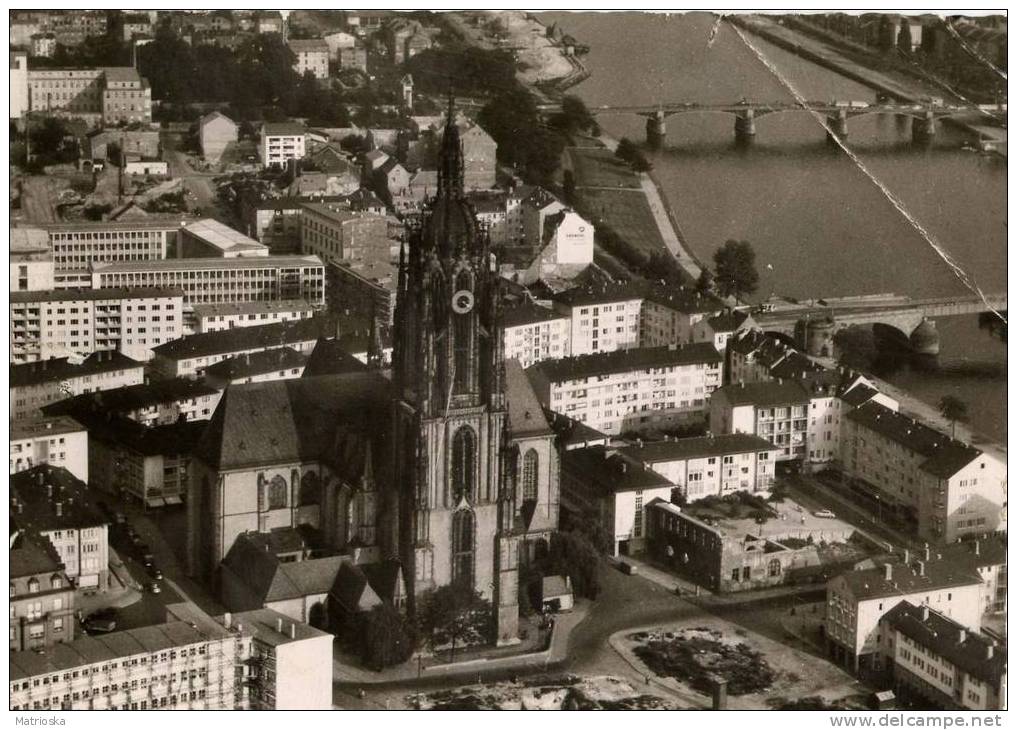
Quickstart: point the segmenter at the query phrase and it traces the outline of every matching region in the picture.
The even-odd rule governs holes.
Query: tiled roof
[[[886,579],[885,562],[872,569],[862,570],[849,570],[842,575],[855,598],[861,600],[896,596],[927,591],[981,584],[981,579],[972,567],[963,561],[955,559],[934,558],[924,562],[924,575],[915,561],[908,565],[897,563],[891,564],[890,580]]]
[[[926,606],[917,606],[907,601],[901,601],[883,617],[883,621],[931,653],[944,659],[966,673],[999,689],[1001,679],[1006,672],[1007,656],[1006,646],[996,646],[992,639],[968,628],[948,617]]]
[[[350,556],[336,556],[310,559],[293,562],[283,562],[270,550],[266,550],[262,536],[241,534],[236,539],[221,564],[247,587],[261,604],[329,592],[342,564],[351,560]]]
[[[599,445],[586,448],[565,451],[562,457],[562,470],[600,496],[609,496],[618,492],[635,491],[669,486],[671,482],[653,470],[645,467],[642,463],[628,458],[615,449]]]
[[[725,434],[703,437],[681,438],[665,441],[645,442],[641,445],[620,448],[619,451],[634,460],[651,463],[699,458],[751,452],[766,452],[780,450],[766,439],[748,434]]]
[[[10,437],[11,441],[86,431],[85,427],[72,418],[64,416],[25,419],[10,422]]]
[[[184,297],[184,289],[177,287],[140,287],[134,288],[112,287],[110,288],[88,289],[76,288],[53,290],[15,291],[10,293],[10,302],[17,303],[72,301],[85,301]]]
[[[550,308],[538,305],[527,298],[515,306],[501,309],[501,325],[506,328],[559,319],[567,319],[567,316]]]
[[[523,438],[549,435],[553,433],[545,417],[540,403],[526,374],[517,359],[510,359],[505,362],[505,379],[508,408],[508,423],[510,432],[513,437]]]
[[[585,445],[595,442],[609,442],[609,436],[577,420],[545,408],[544,413],[549,422],[552,429],[556,434],[558,443],[567,447],[571,445]]]
[[[308,377],[349,373],[364,372],[368,369],[366,364],[356,358],[349,350],[350,341],[346,338],[337,339],[333,338],[324,338],[318,340],[307,360],[303,376]]]
[[[156,346],[152,349],[156,356],[176,360],[187,359],[252,349],[269,349],[317,339],[325,334],[328,328],[324,317],[311,317],[302,319],[247,327],[235,327],[228,330],[202,333],[191,335]]]
[[[597,375],[624,372],[643,369],[698,364],[720,364],[723,359],[712,343],[690,343],[683,345],[668,345],[650,348],[640,348],[582,355],[538,362],[529,369],[537,371],[553,382],[591,377]]]
[[[840,395],[841,400],[854,407],[860,406],[872,399],[874,396],[878,395],[879,391],[863,383],[859,383]]]
[[[273,136],[300,136],[304,135],[306,131],[305,127],[299,124],[290,122],[266,122],[262,128],[262,137]]]
[[[321,52],[328,53],[329,49],[328,45],[323,39],[296,39],[288,41],[288,45],[294,53],[309,52]]]
[[[16,529],[19,531],[9,551],[9,574],[11,578],[15,578],[54,573],[59,573],[65,580],[64,585],[67,585],[64,569],[58,554],[48,538],[33,532],[27,532],[17,525],[17,521],[12,514],[12,537]],[[16,656],[13,651],[10,656]]]
[[[797,381],[785,380],[776,380],[748,383],[728,384],[714,391],[712,398],[724,397],[733,405],[754,405],[763,407],[807,403],[809,399],[809,395],[806,389]]]
[[[228,380],[295,368],[302,368],[307,360],[306,356],[288,347],[282,347],[237,356],[223,360],[205,369],[206,375]]]
[[[78,479],[65,468],[48,465],[40,465],[9,476],[9,485],[12,498],[11,512],[19,526],[32,531],[42,533],[55,530],[78,529],[100,526],[109,522],[93,506],[87,484]]]
[[[749,317],[748,313],[738,310],[731,310],[710,318],[708,321],[714,332],[733,332],[740,328]]]
[[[68,358],[55,358],[38,362],[10,365],[9,387],[24,387],[119,370],[142,369],[144,364],[134,360],[116,351],[103,351],[90,354],[81,364],[72,364]]]
[[[956,440],[918,421],[876,402],[868,402],[848,413],[846,418],[859,425],[880,435],[925,458],[920,468],[940,478],[948,478],[982,455],[982,451]]]
[[[218,392],[215,388],[201,382],[186,378],[173,378],[90,393],[85,393],[45,406],[42,411],[48,415],[72,414],[83,408],[94,407],[99,410],[122,413],[162,404],[168,404],[213,395]]]

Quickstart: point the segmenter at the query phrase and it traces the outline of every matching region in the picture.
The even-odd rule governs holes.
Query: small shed
[[[543,611],[550,612],[570,611],[573,607],[573,592],[570,577],[566,576],[547,576],[542,579],[542,591],[541,606]]]

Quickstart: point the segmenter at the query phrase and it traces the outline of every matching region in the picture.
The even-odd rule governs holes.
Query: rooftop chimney
[[[53,494],[53,485],[51,484],[47,484],[46,487],[47,493],[47,497],[52,500]]]
[[[924,549],[925,561],[929,561],[931,558],[931,552],[930,547],[926,544]]]
[[[230,612],[225,612],[223,616],[223,624],[225,628],[230,629],[232,622],[232,616]]]
[[[283,633],[283,620],[281,617],[277,617],[276,622],[276,629],[278,633]]]
[[[917,565],[918,567],[918,575],[921,576],[925,576],[925,562],[923,561],[918,561]]]
[[[893,567],[891,563],[886,563],[884,566],[884,577],[886,581],[890,581],[892,578],[892,569]]]
[[[926,605],[921,606],[921,620],[924,622],[929,619],[930,611],[929,607]]]
[[[296,632],[295,623],[291,623],[289,627],[289,635],[291,639],[295,639],[296,637]]]
[[[909,549],[905,549],[904,551],[903,560],[906,565],[910,562],[910,553]]]
[[[981,554],[980,553],[980,541],[976,540],[975,542],[974,540],[974,552],[976,556]]]
[[[966,641],[967,633],[965,629],[961,628],[958,635],[958,643],[962,644]]]
[[[993,658],[994,654],[994,643],[988,643],[986,647],[986,659],[988,660]]]
[[[61,517],[63,511],[62,506],[63,508],[62,502],[57,501],[54,506],[56,517]]]

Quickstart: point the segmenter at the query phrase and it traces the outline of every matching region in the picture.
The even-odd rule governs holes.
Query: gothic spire
[[[462,144],[456,122],[454,94],[450,85],[446,121],[440,153],[438,175],[438,194],[447,196],[462,195],[464,186],[464,165]]]

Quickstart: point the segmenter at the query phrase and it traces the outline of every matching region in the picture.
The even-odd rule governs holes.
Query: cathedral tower
[[[408,245],[401,250],[394,332],[393,375],[393,490],[390,547],[402,560],[412,612],[416,597],[430,589],[461,581],[491,600],[496,607],[499,644],[518,640],[516,538],[512,536],[512,503],[503,478],[506,443],[506,404],[503,341],[498,322],[498,289],[496,268],[488,239],[464,193],[464,158],[451,97],[439,161],[437,195],[426,204],[420,222],[409,227]]]

